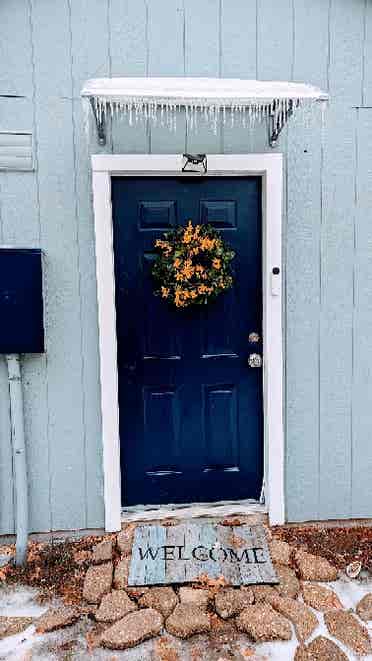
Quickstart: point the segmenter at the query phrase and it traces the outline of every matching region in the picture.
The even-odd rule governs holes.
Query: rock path
[[[225,656],[219,652],[214,661],[270,658],[262,651],[267,643],[278,641],[298,641],[288,660],[303,661],[342,661],[348,658],[372,656],[372,643],[368,629],[368,622],[372,621],[372,592],[365,595],[349,610],[327,582],[335,581],[338,571],[324,559],[294,548],[287,543],[276,540],[270,542],[271,555],[280,583],[276,586],[253,586],[236,588],[222,585],[216,588],[212,581],[209,587],[193,586],[137,588],[128,587],[128,570],[135,526],[131,524],[117,535],[117,540],[105,539],[92,551],[91,562],[85,577],[83,592],[85,603],[78,608],[64,607],[50,609],[34,622],[37,633],[43,633],[71,627],[87,616],[95,629],[93,647],[112,650],[129,650],[149,639],[155,639],[156,656],[150,657],[162,661],[179,661],[179,644],[194,645],[200,634],[209,637],[212,642],[217,636],[229,646]],[[0,622],[0,638],[21,631],[30,625],[30,618],[4,618]],[[246,635],[247,647],[246,656],[235,649],[231,640]],[[318,625],[324,622],[324,635],[319,635]]]

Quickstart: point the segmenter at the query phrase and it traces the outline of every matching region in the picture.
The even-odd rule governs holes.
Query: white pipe
[[[10,354],[6,356],[8,372],[11,418],[11,427],[15,480],[16,502],[16,564],[19,566],[25,563],[27,554],[28,532],[28,491],[26,458],[24,424],[23,399],[21,375],[20,362],[20,356],[17,354]]]

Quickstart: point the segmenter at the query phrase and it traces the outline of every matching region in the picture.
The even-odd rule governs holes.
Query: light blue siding
[[[328,114],[325,134],[323,192],[324,215],[322,229],[321,312],[320,319],[320,465],[319,512],[327,518],[334,518],[351,516],[351,464],[353,340],[354,273],[355,251],[355,170],[356,166],[355,149],[356,113],[353,107],[361,103],[363,60],[363,34],[364,6],[362,2],[348,3],[343,0],[332,0],[330,12],[330,26],[329,89],[334,101]]]
[[[100,389],[98,376],[99,362],[97,350],[98,337],[97,333],[96,286],[94,255],[94,240],[93,217],[91,201],[91,181],[90,158],[92,152],[97,153],[96,139],[90,142],[87,140],[84,114],[79,95],[83,82],[95,72],[96,77],[109,75],[110,61],[110,35],[107,6],[102,0],[86,0],[71,3],[71,52],[72,104],[75,202],[75,217],[78,272],[79,282],[78,286],[81,322],[80,337],[82,357],[81,371],[83,418],[86,507],[86,526],[91,529],[101,525],[103,514],[102,489],[102,452],[100,407],[96,405],[100,395]]]
[[[70,16],[68,2],[50,3],[43,0],[32,0],[35,71],[35,92],[36,126],[38,141],[38,173],[41,244],[46,254],[45,264],[47,297],[46,336],[47,364],[50,491],[51,521],[53,529],[75,528],[86,522],[86,465],[84,449],[84,435],[81,326],[82,322],[79,285],[79,264],[76,210],[76,198],[72,101],[71,44]]]
[[[135,2],[131,0],[110,0],[109,7],[110,49],[109,63],[111,76],[125,75],[132,76],[148,76],[148,8],[146,3],[142,0]],[[127,122],[122,121],[114,127],[113,136],[113,149],[115,153],[147,153],[149,149],[149,133],[142,123],[129,127]]]
[[[185,14],[182,0],[163,0],[162,5],[167,16],[167,38],[164,38],[164,30],[163,25],[158,19],[158,0],[152,0],[148,5],[148,76],[161,76],[166,69],[171,76],[184,76],[186,63],[184,41],[186,33],[185,20]],[[186,122],[185,113],[178,113],[176,131],[171,131],[166,127],[159,126],[150,131],[150,152],[155,153],[179,153],[185,151]]]
[[[202,3],[197,0],[186,0],[185,5],[185,72],[186,76],[219,76],[221,67],[220,48],[220,0],[206,0]],[[221,151],[222,144],[221,127],[219,123],[216,135],[211,126],[207,125],[202,116],[198,122],[199,130],[196,132],[187,127],[187,137],[186,150],[192,153],[217,153]]]
[[[372,112],[361,108],[358,112],[355,188],[357,206],[355,218],[355,253],[354,276],[355,307],[353,321],[353,374],[351,472],[351,512],[353,516],[371,516],[372,490],[372,455],[371,448],[372,410],[371,403],[372,357],[371,347],[372,329],[372,225],[371,220],[372,198],[372,165],[371,161],[372,145]]]
[[[181,115],[174,134],[163,128],[114,122],[105,148],[98,147],[93,130],[88,144],[79,92],[85,78],[112,75],[160,75],[221,76],[302,80],[329,89],[332,100],[322,133],[320,113],[314,115],[307,126],[293,120],[276,148],[285,154],[285,190],[283,243],[286,297],[284,303],[285,329],[286,512],[288,520],[357,517],[369,516],[372,510],[372,461],[370,393],[372,389],[372,236],[371,232],[372,176],[370,157],[372,146],[372,12],[370,0],[202,0],[3,0],[0,4],[0,130],[31,131],[35,140],[36,172],[0,172],[0,241],[8,244],[41,246],[46,252],[45,274],[47,355],[24,358],[23,367],[32,530],[84,528],[103,526],[103,489],[94,241],[89,154],[99,152],[158,153],[190,151],[225,152],[270,151],[263,128],[254,133],[219,123],[217,135],[201,121],[196,134]],[[14,531],[14,512],[8,390],[4,360],[0,359],[0,533]]]
[[[320,292],[322,201],[321,188],[323,165],[321,119],[319,111],[312,116],[309,126],[298,121],[293,130],[288,132],[288,190],[287,239],[285,243],[287,285],[286,306],[286,400],[286,447],[287,459],[286,492],[292,518],[319,518],[320,444],[319,433],[320,417],[319,404]],[[328,86],[328,19],[329,7],[327,2],[313,4],[305,0],[295,2],[294,20],[293,63],[293,80],[307,80],[325,90]]]

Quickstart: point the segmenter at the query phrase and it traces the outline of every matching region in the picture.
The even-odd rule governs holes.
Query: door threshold
[[[189,519],[203,517],[223,517],[235,515],[245,516],[248,515],[266,515],[268,512],[266,505],[262,504],[257,501],[249,499],[250,500],[228,501],[222,501],[211,503],[194,503],[159,505],[139,505],[124,507],[121,510],[121,518],[122,522],[159,520],[168,518]]]

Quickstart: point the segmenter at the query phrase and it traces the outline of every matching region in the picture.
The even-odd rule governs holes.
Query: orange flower
[[[182,270],[182,273],[185,279],[190,279],[194,273],[194,268],[192,265],[192,261],[188,259],[184,262],[184,266]]]
[[[221,260],[217,258],[214,258],[212,262],[214,268],[216,269],[220,269],[221,267]]]
[[[185,302],[187,299],[189,295],[187,290],[183,290],[179,287],[177,287],[175,291],[175,295],[174,299],[176,307],[183,307],[185,306]]]
[[[166,251],[166,252],[170,252],[172,251],[172,247],[169,243],[168,241],[161,240],[157,239],[155,243],[155,246],[160,248]]]
[[[173,262],[173,264],[175,268],[179,268],[181,265],[181,260],[179,258],[175,258]]]
[[[202,251],[207,250],[211,250],[214,248],[215,244],[215,239],[211,239],[207,237],[205,237],[201,240],[200,245],[200,247]]]
[[[188,244],[192,241],[193,235],[193,228],[191,220],[190,220],[184,232],[183,241],[183,243]]]
[[[194,240],[198,240],[200,231],[201,229],[201,225],[196,225],[194,230],[194,234],[193,236]]]
[[[170,290],[168,290],[170,289],[163,286],[161,287],[162,297],[164,298],[168,298]]]

